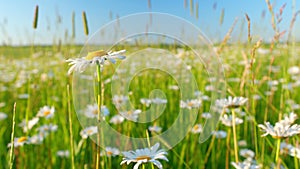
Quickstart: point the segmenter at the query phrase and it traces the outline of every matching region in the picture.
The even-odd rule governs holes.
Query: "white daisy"
[[[291,75],[295,75],[300,73],[300,68],[297,66],[293,66],[288,69],[288,73]]]
[[[129,97],[128,96],[120,95],[114,95],[112,101],[113,99],[113,103],[114,103],[116,107],[119,107],[124,104],[129,100]]]
[[[28,124],[26,124],[26,120],[23,120],[18,126],[22,127],[23,128],[23,132],[25,132],[25,133],[33,128],[33,126],[37,124],[39,120],[39,118],[37,117],[32,118],[34,119],[28,120]]]
[[[23,137],[14,138],[14,146],[15,148],[21,146],[25,145],[23,144],[28,144],[29,142],[30,137],[22,136]],[[11,147],[11,143],[10,144],[9,142],[8,147]]]
[[[289,156],[290,155],[294,157],[298,157],[296,158],[300,159],[300,149],[295,147],[292,147],[289,152]]]
[[[40,134],[45,135],[46,135],[51,132],[57,131],[58,126],[56,125],[51,124],[47,125],[43,125],[37,128],[37,132],[38,130]]]
[[[54,115],[55,109],[52,105],[51,109],[49,106],[45,106],[41,108],[40,109],[37,114],[37,117],[45,117],[47,119],[52,118]]]
[[[227,136],[227,135],[226,131],[220,130],[221,131],[216,131],[212,133],[214,134],[216,138],[221,139],[228,137]]]
[[[201,117],[205,119],[209,119],[213,116],[208,112],[205,112],[201,114]]]
[[[194,134],[197,134],[202,132],[203,130],[203,128],[201,124],[197,124],[195,125],[191,128],[191,132]]]
[[[93,65],[98,64],[103,65],[105,61],[105,60],[109,60],[111,63],[115,63],[116,61],[116,59],[124,59],[125,57],[126,56],[122,56],[126,51],[127,50],[122,50],[115,52],[111,52],[111,51],[106,53],[106,52],[102,50],[97,50],[99,51],[89,52],[86,57],[71,59],[66,60],[67,63],[68,61],[70,66],[71,64],[71,66],[68,71],[68,74],[70,74],[74,71],[76,71],[82,73],[89,65]]]
[[[285,142],[281,142],[280,145],[280,153],[285,154],[289,154],[294,147],[293,145],[292,147],[292,145]]]
[[[140,100],[141,104],[146,105],[144,106],[149,107],[152,102],[152,100],[150,99],[145,98],[141,98]]]
[[[222,99],[218,99],[216,100],[216,104],[218,107],[227,108],[237,108],[243,105],[247,102],[248,99],[243,97],[233,97],[233,99],[230,95],[228,98]]]
[[[98,116],[98,105],[96,104],[92,104],[94,105],[87,105],[87,107],[85,111],[84,110],[84,115],[88,118],[97,118]],[[109,115],[109,111],[107,107],[105,106],[101,106],[101,113],[102,117],[106,117],[105,116]]]
[[[199,108],[201,106],[202,102],[200,99],[194,99],[190,100],[186,100],[186,101],[181,100],[180,103],[180,108],[188,108],[186,109]]]
[[[125,119],[122,115],[116,114],[118,115],[115,115],[111,118],[109,122],[114,124],[118,124],[122,123]]]
[[[269,123],[271,122],[265,122],[265,125],[259,124],[258,127],[259,127],[265,132],[262,136],[262,137],[266,136],[270,134],[273,138],[285,138],[293,136],[300,133],[300,126],[297,124],[295,124],[293,125],[280,122],[275,123],[275,126],[273,126]]]
[[[241,149],[239,152],[240,156],[247,158],[252,158],[250,159],[254,158],[255,154],[254,151],[253,151],[249,149]]]
[[[59,157],[65,158],[63,157],[68,158],[70,154],[69,151],[70,150],[60,150],[58,151],[57,151],[56,155]]]
[[[159,133],[161,132],[162,128],[158,126],[154,125],[155,126],[149,126],[148,129],[149,131]]]
[[[46,135],[44,135],[41,133],[42,134],[37,134],[32,136],[28,139],[28,143],[33,144],[41,144],[43,141]]]
[[[165,99],[158,98],[154,98],[150,100],[152,101],[151,102],[154,104],[166,104],[167,102],[167,100]]]
[[[106,147],[105,150],[101,151],[100,155],[103,156],[111,157],[112,156],[113,157],[119,155],[120,153],[119,149],[111,147]]]
[[[88,127],[84,129],[80,132],[81,137],[84,139],[88,138],[88,137],[97,133],[98,133],[98,129],[97,126],[92,126]]]
[[[257,164],[256,161],[252,160],[254,159],[248,158],[246,159],[242,162],[237,162],[239,163],[233,162],[230,163],[232,164],[234,168],[239,169],[258,169],[262,168],[262,165]]]
[[[120,116],[121,115],[125,118],[132,121],[137,121],[138,116],[142,111],[138,109],[134,110],[132,110],[120,112]]]
[[[232,126],[232,115],[230,115],[224,114],[221,118],[222,125],[223,123],[224,125],[229,127]],[[237,117],[235,117],[235,125],[239,125],[239,124],[243,123],[243,119],[241,119]]]
[[[157,160],[163,160],[168,161],[168,160],[165,155],[167,155],[167,153],[166,151],[162,149],[158,150],[160,144],[158,143],[155,144],[155,145],[149,148],[139,149],[138,149],[134,151],[122,152],[122,153],[124,156],[123,161],[119,164],[122,165],[126,163],[128,166],[131,162],[135,162],[137,164],[135,164],[133,169],[138,169],[139,165],[140,165],[143,163],[148,163],[148,162],[152,163],[160,169],[164,168],[163,167],[161,163]]]
[[[7,118],[7,114],[6,114],[2,112],[0,112],[0,121],[6,119]]]

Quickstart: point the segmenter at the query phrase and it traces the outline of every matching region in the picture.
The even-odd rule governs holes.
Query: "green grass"
[[[41,144],[37,145],[30,144],[14,148],[13,168],[33,169],[38,168],[70,168],[72,163],[71,156],[67,158],[61,158],[56,155],[57,150],[71,150],[70,143],[67,85],[72,85],[72,76],[67,75],[68,66],[64,59],[78,56],[82,46],[54,46],[14,47],[0,47],[0,103],[4,102],[5,106],[0,108],[0,112],[5,112],[9,118],[0,121],[0,168],[9,165],[9,156],[10,150],[7,146],[11,140],[13,109],[13,103],[17,102],[14,137],[31,136],[37,133],[35,129],[39,126],[52,123],[58,125],[57,131],[50,133]],[[262,164],[264,169],[275,163],[276,140],[269,136],[262,138],[261,133],[257,125],[269,121],[273,124],[280,118],[279,114],[289,113],[293,109],[285,102],[291,98],[296,104],[300,102],[299,87],[295,87],[290,91],[282,86],[293,81],[287,71],[290,66],[299,66],[299,49],[295,55],[290,54],[296,49],[289,46],[285,48],[281,43],[274,47],[273,53],[263,54],[257,53],[253,67],[253,71],[243,77],[245,66],[239,63],[244,60],[243,53],[250,60],[251,45],[235,44],[236,45],[225,46],[220,56],[225,67],[225,76],[227,80],[226,95],[242,96],[249,98],[248,104],[240,109],[246,112],[246,116],[238,116],[245,120],[242,124],[237,126],[237,140],[245,140],[248,144],[244,147],[258,152],[255,157],[257,163]],[[206,154],[213,137],[210,137],[204,144],[198,144],[199,134],[188,133],[183,140],[168,152],[169,162],[162,161],[164,168],[226,168],[226,158],[229,163],[229,168],[233,168],[230,162],[234,161],[232,130],[230,137],[223,139],[215,139],[212,145],[211,154]],[[139,102],[140,98],[148,98],[151,91],[158,88],[164,92],[168,101],[164,112],[154,123],[165,131],[171,126],[179,113],[180,91],[169,90],[169,85],[176,85],[176,80],[167,74],[156,70],[142,73],[132,79],[128,90],[132,92],[130,99],[135,108],[144,110],[148,109]],[[96,153],[97,147],[91,139],[86,139],[74,155],[75,168],[95,168]],[[17,125],[25,118],[32,119],[37,113],[39,109],[46,105],[55,106],[55,116],[49,120],[41,118],[37,125],[27,133],[23,133],[22,128]],[[207,74],[203,65],[193,61],[191,56],[186,54],[183,59],[193,66],[191,70],[197,82],[199,90],[207,96],[212,94],[204,89],[209,83]],[[111,126],[119,132],[133,137],[146,137],[145,131],[153,122],[141,124],[130,122],[126,120],[121,124]],[[122,155],[114,157],[101,157],[100,165],[106,168],[132,168],[133,164],[120,166]],[[75,148],[81,139],[80,132],[82,128],[78,120],[71,102],[72,125]],[[111,110],[107,122],[114,115],[118,113],[112,103],[111,86],[109,82],[105,87],[104,104]],[[296,168],[298,160],[286,154],[280,154],[281,163],[289,168]],[[285,79],[284,84],[279,82],[277,89],[272,96],[266,96],[265,92],[269,91],[268,80],[276,80]],[[210,101],[203,101],[202,105],[198,112],[197,123],[204,123],[201,113],[210,111]],[[111,76],[117,66],[108,65],[103,74],[104,81]],[[299,135],[283,140],[295,146],[299,141]],[[274,55],[274,62],[271,66],[280,66],[278,72],[269,72],[271,59]],[[230,77],[244,79],[246,83],[241,88],[241,83],[230,81]],[[231,129],[219,123],[218,128],[225,131],[230,131]],[[251,84],[252,75],[261,82],[258,84]],[[133,46],[123,46],[129,53],[134,52]],[[29,99],[21,99],[17,97],[21,94],[29,94]],[[172,49],[179,46],[160,45],[161,48]],[[261,100],[253,100],[253,95],[259,95]],[[268,44],[263,44],[261,48],[268,49]],[[181,71],[180,67],[174,67],[174,70]],[[209,157],[208,161],[204,163],[205,156]],[[246,120],[253,115],[253,121]],[[295,110],[295,114],[299,114],[299,110]],[[230,147],[229,154],[225,151]],[[152,168],[147,163],[146,168]],[[239,156],[240,161],[245,158]],[[114,143],[118,140],[110,140]],[[42,77],[47,75],[46,80]],[[239,145],[239,149],[244,148]]]

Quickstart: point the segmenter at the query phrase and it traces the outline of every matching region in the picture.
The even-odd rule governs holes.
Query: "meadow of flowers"
[[[288,43],[280,40],[280,33],[276,29],[272,42],[256,41],[252,40],[252,35],[248,34],[248,42],[244,43],[239,42],[228,44],[229,32],[222,42],[213,45],[213,51],[223,65],[214,69],[224,69],[224,89],[225,95],[221,98],[213,98],[211,93],[220,91],[211,84],[218,83],[217,78],[209,75],[204,65],[196,60],[193,52],[190,48],[176,44],[125,44],[112,51],[103,51],[107,46],[100,46],[83,57],[78,57],[83,45],[64,45],[13,47],[7,45],[0,48],[0,168],[22,168],[26,169],[45,168],[83,168],[87,169],[92,168],[191,168],[230,168],[245,169],[268,168],[299,168],[300,150],[299,142],[300,126],[299,118],[300,100],[300,44],[296,42]],[[191,113],[196,112],[195,122],[184,127],[188,127],[185,137],[172,148],[169,144],[172,140],[161,140],[154,142],[150,139],[167,131],[181,113]],[[125,143],[120,139],[108,139],[104,146],[96,146],[106,137],[110,137],[110,133],[101,133],[101,126],[96,125],[100,122],[106,122],[117,132],[132,138],[145,138],[149,141],[143,147]],[[149,62],[169,65],[173,76],[157,69],[135,72],[140,63],[147,65]],[[130,78],[127,95],[116,94],[113,81],[121,81],[125,84],[129,74],[134,76]],[[147,59],[135,59],[124,67],[117,67],[137,51],[137,45],[139,50],[146,50]],[[150,52],[156,49],[171,50],[175,61],[165,56],[165,60],[157,60]],[[188,84],[192,83],[186,74],[188,70],[193,76],[198,88],[181,89],[179,84],[181,80]],[[91,91],[94,100],[77,110],[79,102],[88,98],[75,98]],[[157,119],[149,122],[144,114],[149,109],[162,112]],[[205,133],[205,121],[219,116],[212,132]],[[85,90],[76,83],[78,78],[95,88]],[[200,134],[210,134],[209,138],[203,143],[199,142]],[[182,91],[189,92],[190,99],[182,98]],[[158,89],[164,94],[150,94],[154,89]],[[183,131],[178,130],[170,135],[181,136]],[[201,53],[210,53],[209,49],[200,47]],[[177,61],[184,61],[184,67]],[[145,123],[137,123],[142,119]],[[127,109],[129,104],[133,109]],[[119,148],[125,146],[126,150]],[[180,80],[173,78],[178,76]]]

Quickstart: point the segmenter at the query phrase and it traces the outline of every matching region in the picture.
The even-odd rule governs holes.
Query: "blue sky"
[[[66,31],[68,35],[71,35],[72,26],[71,21],[72,12],[75,11],[76,35],[75,43],[84,43],[87,38],[84,34],[81,15],[82,11],[86,11],[89,27],[90,35],[95,32],[105,24],[111,21],[110,14],[114,20],[118,15],[120,17],[140,12],[160,12],[167,13],[181,17],[191,22],[202,30],[207,37],[213,41],[221,40],[237,17],[239,18],[238,22],[233,33],[233,41],[237,41],[242,34],[242,39],[245,39],[247,34],[247,27],[245,23],[243,28],[242,26],[245,19],[245,12],[250,16],[252,24],[251,31],[254,38],[261,38],[267,42],[272,38],[273,32],[271,28],[271,18],[264,0],[193,0],[194,3],[199,2],[199,20],[190,14],[189,6],[190,0],[187,0],[188,4],[184,9],[184,0],[151,0],[151,9],[148,9],[148,0],[109,0],[73,1],[67,0],[63,1],[59,0],[9,0],[11,1],[0,0],[0,44],[24,45],[34,43],[51,44],[61,39],[64,44]],[[280,7],[285,3],[287,4],[283,14],[283,20],[279,26],[280,30],[287,30],[291,21],[293,12],[292,7],[294,2],[298,6],[296,0],[280,0],[270,2],[275,4],[275,13],[278,13]],[[39,5],[39,17],[37,30],[33,30],[32,25],[35,5]],[[300,18],[297,18],[294,28],[294,35],[299,39],[299,25]],[[219,24],[220,17],[222,9],[224,9],[224,21],[222,25]],[[57,25],[58,15],[62,21]],[[265,10],[265,18],[260,17]],[[300,9],[298,7],[295,11]],[[213,8],[214,4],[216,8]]]

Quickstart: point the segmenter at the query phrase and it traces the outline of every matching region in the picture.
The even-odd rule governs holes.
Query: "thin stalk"
[[[280,150],[280,145],[281,139],[279,138],[277,139],[277,143],[276,154],[275,161],[278,162]]]
[[[239,162],[238,157],[238,153],[237,138],[236,133],[235,118],[235,112],[232,108],[232,126],[233,132],[234,144],[234,148],[235,160],[237,164]]]
[[[101,66],[98,62],[97,65],[97,74],[98,90],[97,100],[98,108],[98,114],[97,119],[99,124],[100,123],[102,119],[101,116],[101,109],[102,101],[101,97],[102,89],[102,85],[101,70]],[[101,141],[100,132],[100,126],[98,125],[97,142],[97,148],[96,165],[96,169],[99,169],[100,159],[100,139]]]
[[[15,120],[16,106],[16,102],[14,103],[13,114],[12,126],[11,141],[11,146],[9,162],[9,168],[12,169],[13,167],[13,157],[14,153],[13,155],[14,147],[14,138],[15,124]]]
[[[75,169],[74,151],[74,146],[73,135],[72,120],[71,111],[71,107],[70,100],[71,100],[70,96],[70,92],[69,85],[67,85],[67,92],[68,108],[69,124],[70,136],[70,140],[71,156],[71,163],[72,169]]]

